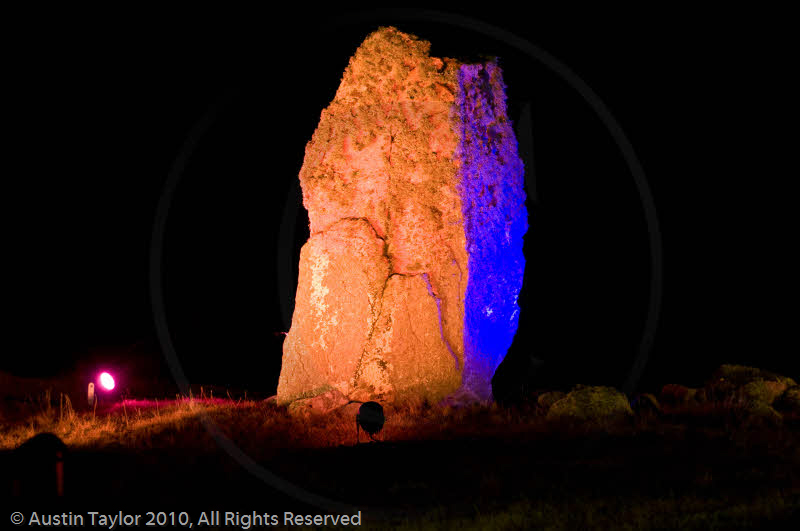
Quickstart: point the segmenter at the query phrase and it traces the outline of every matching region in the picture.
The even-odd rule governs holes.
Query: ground
[[[298,417],[269,400],[238,397],[211,398],[206,388],[202,394],[157,401],[128,401],[101,405],[97,411],[76,411],[59,396],[42,396],[5,415],[0,435],[4,489],[10,488],[15,447],[36,433],[47,430],[58,435],[70,448],[66,464],[67,499],[76,499],[90,491],[94,500],[152,501],[169,510],[190,506],[249,513],[258,507],[284,510],[301,506],[248,472],[215,441],[205,423],[225,435],[265,469],[308,491],[363,510],[365,528],[541,529],[712,529],[780,527],[800,522],[800,417],[785,414],[781,423],[759,422],[722,404],[690,404],[665,408],[663,416],[640,415],[623,422],[568,425],[550,422],[537,402],[504,408],[496,405],[454,409],[422,404],[400,410],[387,409],[386,424],[377,441],[356,443],[355,404],[328,416]],[[321,511],[305,508],[310,515]]]

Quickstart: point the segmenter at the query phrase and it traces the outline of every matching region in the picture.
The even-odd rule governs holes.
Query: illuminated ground
[[[381,443],[355,445],[355,423],[349,414],[316,419],[293,419],[286,410],[261,400],[205,398],[165,401],[129,401],[100,409],[93,421],[91,413],[66,410],[54,399],[49,409],[42,401],[27,419],[6,420],[0,441],[7,463],[15,446],[41,429],[57,433],[71,448],[67,471],[67,493],[94,491],[99,499],[213,502],[225,507],[238,502],[245,510],[257,501],[281,499],[219,449],[198,418],[204,413],[248,454],[276,474],[314,492],[361,507],[389,506],[407,513],[407,527],[447,524],[457,527],[649,528],[762,526],[766,520],[784,523],[800,517],[800,424],[795,416],[787,418],[782,427],[744,426],[733,412],[707,407],[702,410],[676,407],[665,419],[641,418],[629,425],[590,431],[548,425],[536,408],[504,409],[497,407],[462,410],[427,408],[389,412]]]

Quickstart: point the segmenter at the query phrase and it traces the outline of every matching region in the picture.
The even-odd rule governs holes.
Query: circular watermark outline
[[[431,10],[407,8],[373,10],[330,20],[332,24],[343,25],[385,17],[404,20],[420,20],[454,26],[484,34],[521,51],[553,71],[579,93],[608,130],[621,152],[635,182],[644,211],[649,241],[651,272],[647,316],[637,355],[622,390],[629,394],[635,389],[649,357],[658,323],[663,293],[663,261],[662,240],[654,200],[641,165],[631,143],[608,108],[594,91],[566,65],[534,44],[502,28],[462,15]],[[162,271],[164,239],[167,219],[177,185],[191,155],[202,137],[214,121],[223,105],[218,104],[211,107],[191,130],[171,168],[156,209],[151,240],[149,265],[150,293],[157,338],[181,393],[188,394],[189,383],[178,358],[168,327],[164,298]],[[199,419],[215,441],[229,456],[255,476],[274,488],[298,500],[318,508],[344,514],[357,511],[353,506],[312,493],[270,472],[243,451],[221,431],[214,421],[204,413]],[[287,247],[280,244],[292,242],[298,206],[289,207],[292,195],[297,193],[297,182],[289,191],[289,201],[285,209],[280,228],[279,251]],[[408,514],[385,508],[372,507],[361,509],[386,516]],[[279,281],[282,270],[287,279],[290,272],[289,262],[279,256]],[[282,310],[286,320],[287,308],[281,298]],[[526,171],[526,185],[530,188],[529,175]]]

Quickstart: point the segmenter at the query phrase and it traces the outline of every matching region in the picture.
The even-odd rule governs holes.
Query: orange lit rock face
[[[334,100],[322,113],[318,127],[308,145],[300,175],[304,204],[309,214],[311,237],[301,251],[299,280],[292,325],[284,343],[283,364],[277,398],[284,403],[336,389],[352,400],[441,399],[461,388],[465,363],[464,331],[468,260],[457,150],[461,136],[456,100],[460,62],[428,56],[430,44],[389,27],[370,34],[351,59]]]
[[[284,341],[284,355],[278,395],[279,400],[311,397],[335,388],[346,395],[351,392],[354,377],[361,361],[365,343],[369,338],[378,315],[381,297],[389,271],[389,262],[384,254],[384,241],[377,236],[369,223],[360,219],[343,219],[324,232],[313,235],[301,250],[299,278],[292,327]]]

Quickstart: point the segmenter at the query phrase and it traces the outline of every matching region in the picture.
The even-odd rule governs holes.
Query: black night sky
[[[529,168],[527,266],[519,330],[505,367],[520,375],[528,355],[546,360],[542,386],[582,382],[622,386],[638,350],[646,312],[651,269],[644,213],[633,178],[610,134],[579,94],[544,65],[492,38],[435,22],[403,20],[389,14],[335,22],[326,14],[271,21],[262,31],[181,26],[155,31],[104,29],[27,35],[4,67],[6,144],[3,173],[6,244],[6,338],[1,370],[25,376],[52,376],[89,357],[126,354],[131,360],[162,360],[151,312],[148,265],[154,217],[164,184],[192,129],[205,115],[214,117],[187,160],[169,212],[163,260],[166,309],[177,352],[191,382],[244,386],[271,394],[277,384],[283,335],[288,329],[281,307],[293,297],[299,249],[309,233],[296,186],[305,146],[336,89],[349,58],[366,35],[381,25],[392,25],[432,42],[432,55],[460,57],[499,56],[507,84],[511,117],[516,124],[529,104],[532,142],[520,142]],[[635,148],[654,197],[663,240],[663,301],[655,342],[639,388],[653,388],[672,381],[697,386],[721,363],[744,363],[799,377],[796,338],[790,327],[789,252],[796,242],[789,167],[779,161],[788,112],[790,42],[777,32],[715,17],[631,14],[602,21],[594,16],[559,18],[460,11],[516,34],[551,54],[584,80],[605,103]]]

